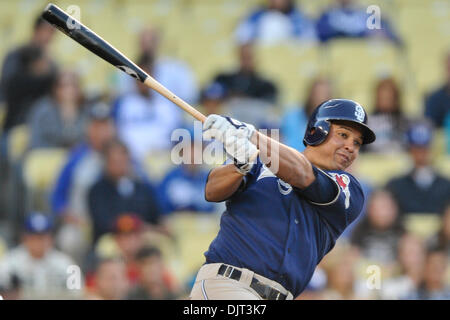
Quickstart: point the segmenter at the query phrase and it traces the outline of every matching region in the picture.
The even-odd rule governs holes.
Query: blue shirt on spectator
[[[149,184],[134,178],[123,177],[118,181],[113,180],[105,174],[89,189],[88,198],[89,211],[93,226],[93,236],[94,244],[100,237],[100,236],[113,230],[113,222],[122,214],[129,213],[136,214],[144,221],[151,224],[158,224],[161,211],[157,192]]]
[[[100,154],[96,151],[87,143],[81,143],[70,152],[69,156],[58,177],[50,197],[50,203],[52,212],[57,215],[62,213],[67,209],[76,210],[87,210],[87,193],[89,189],[100,177],[103,171],[103,162]],[[149,178],[141,166],[136,161],[132,161],[134,172],[146,183],[151,185]]]
[[[215,203],[207,202],[204,197],[205,187],[205,182],[209,172],[201,168],[194,171],[189,170],[185,164],[178,166],[168,173],[161,183],[160,188],[166,203],[166,212],[183,211],[206,212],[214,212],[216,208]]]
[[[436,127],[442,127],[444,123],[445,118],[447,114],[450,114],[450,86],[446,84],[446,85],[432,93],[426,98],[425,103],[425,116],[431,120],[432,120]]]
[[[388,21],[381,19],[380,24],[380,29],[369,29],[367,26],[367,22],[370,16],[364,9],[351,6],[346,6],[344,7],[334,7],[324,11],[318,20],[316,27],[319,38],[321,42],[326,42],[335,38],[364,38],[381,33],[383,35],[390,40],[398,44],[401,42],[399,38],[392,29]]]
[[[303,142],[303,137],[305,133],[307,127],[308,117],[305,112],[303,108],[296,108],[286,112],[282,119],[281,126],[281,134],[283,143],[301,152],[305,149]]]
[[[304,41],[316,41],[317,39],[314,23],[296,7],[292,6],[286,13],[282,13],[276,10],[272,10],[264,7],[256,9],[247,16],[238,26],[235,32],[236,39],[239,44],[243,44],[260,40],[267,42],[275,42],[278,40],[298,39]],[[272,37],[285,38],[283,39],[272,39]]]

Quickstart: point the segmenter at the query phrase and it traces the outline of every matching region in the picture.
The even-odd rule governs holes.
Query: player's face
[[[322,165],[329,170],[344,170],[351,165],[358,155],[363,142],[363,137],[362,132],[358,126],[353,124],[350,122],[334,122],[331,126],[330,132],[325,142],[319,146],[321,155],[321,157],[325,163]]]

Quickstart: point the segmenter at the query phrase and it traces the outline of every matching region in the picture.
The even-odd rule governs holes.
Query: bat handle
[[[203,123],[207,117],[201,113],[169,90],[153,78],[149,76],[145,79],[144,84],[153,89],[174,103],[195,118]]]

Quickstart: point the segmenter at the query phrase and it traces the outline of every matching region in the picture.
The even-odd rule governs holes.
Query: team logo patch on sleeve
[[[333,179],[335,180],[342,190],[345,196],[345,208],[347,209],[349,208],[350,196],[350,188],[349,190],[350,178],[345,174],[330,173]]]

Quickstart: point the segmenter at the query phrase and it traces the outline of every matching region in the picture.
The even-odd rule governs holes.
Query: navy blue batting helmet
[[[320,104],[313,112],[309,120],[303,141],[304,145],[308,145],[315,146],[321,144],[326,138],[329,133],[331,125],[331,121],[336,120],[350,121],[357,124],[362,128],[363,134],[363,144],[368,144],[374,142],[376,138],[375,134],[367,125],[368,116],[364,109],[359,103],[346,99],[331,99]]]

